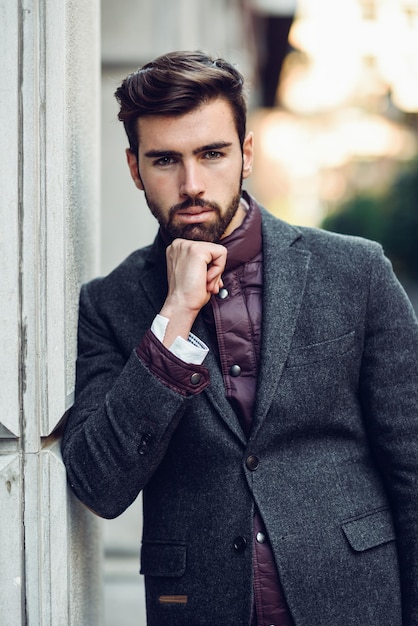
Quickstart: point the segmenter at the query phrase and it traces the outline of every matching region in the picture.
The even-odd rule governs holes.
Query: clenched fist
[[[209,300],[212,294],[217,294],[222,286],[222,275],[226,263],[227,251],[224,246],[208,242],[180,239],[175,239],[167,249],[167,264],[168,292],[166,300],[160,313],[170,320],[167,328],[164,343],[168,348],[178,335],[187,339],[194,321],[200,310]]]

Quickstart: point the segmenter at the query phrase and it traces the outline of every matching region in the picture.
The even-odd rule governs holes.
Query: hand
[[[226,248],[222,245],[206,242],[182,239],[175,239],[167,249],[166,255],[167,259],[168,295],[160,313],[170,320],[164,341],[164,345],[170,346],[175,337],[179,335],[187,339],[189,333],[193,323],[200,310],[209,300],[212,294],[217,294],[222,286],[222,273],[225,267],[227,254]]]

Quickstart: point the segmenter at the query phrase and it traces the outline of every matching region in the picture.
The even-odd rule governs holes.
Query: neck
[[[239,205],[235,214],[221,238],[221,240],[228,236],[242,224],[247,214],[248,207],[245,201],[241,198]]]

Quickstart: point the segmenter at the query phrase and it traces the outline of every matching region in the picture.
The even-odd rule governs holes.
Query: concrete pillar
[[[0,241],[1,264],[0,287],[0,377],[2,384],[0,402],[0,623],[11,625],[93,625],[102,623],[100,612],[100,550],[96,519],[69,495],[59,448],[60,422],[73,397],[78,292],[80,283],[97,272],[99,187],[99,0],[67,0],[0,0],[1,35],[0,40],[0,126],[2,130],[2,166],[0,170],[0,187],[2,191]]]

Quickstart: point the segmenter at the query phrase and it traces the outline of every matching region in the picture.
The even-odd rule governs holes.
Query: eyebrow
[[[197,155],[203,152],[214,151],[226,148],[231,146],[232,142],[219,141],[214,143],[201,146],[193,150],[193,154]],[[174,157],[178,158],[182,156],[182,153],[177,151],[171,150],[150,150],[145,153],[145,157],[152,158]]]

